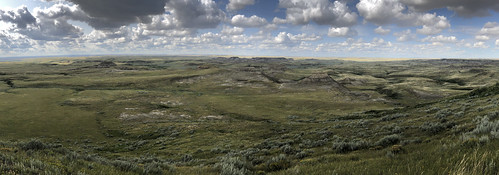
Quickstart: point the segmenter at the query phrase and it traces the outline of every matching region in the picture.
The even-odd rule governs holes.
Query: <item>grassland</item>
[[[78,58],[39,59],[20,62],[0,62],[0,170],[1,174],[499,174],[499,145],[499,60],[457,60],[453,59],[403,60],[358,62],[342,60],[263,58],[157,57],[92,57]]]

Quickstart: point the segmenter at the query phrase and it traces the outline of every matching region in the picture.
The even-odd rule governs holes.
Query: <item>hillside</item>
[[[296,60],[281,58],[138,57],[89,57],[91,58],[40,60],[41,61],[0,63],[0,127],[0,173],[5,174],[423,174],[498,174],[499,146],[499,61],[487,60],[457,60],[451,59],[378,62],[358,62],[334,60]]]

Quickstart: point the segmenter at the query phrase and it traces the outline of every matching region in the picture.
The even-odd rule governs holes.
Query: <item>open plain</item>
[[[0,173],[5,174],[365,174],[498,174],[499,146],[499,60],[446,59],[358,62],[353,61],[277,58],[199,57],[140,57],[103,57],[42,59],[0,63]]]

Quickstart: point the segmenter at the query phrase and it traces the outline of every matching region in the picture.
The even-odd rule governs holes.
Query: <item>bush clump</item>
[[[401,138],[402,137],[398,134],[391,134],[393,135],[389,135],[382,138],[376,142],[375,141],[375,145],[384,147],[396,144],[400,142]]]
[[[30,141],[29,142],[23,143],[20,144],[21,149],[26,150],[40,150],[48,148],[48,146],[41,141],[36,139]]]
[[[277,171],[286,169],[290,167],[291,167],[291,161],[288,159],[286,155],[282,154],[278,155],[280,156],[273,157],[265,163],[266,167],[266,171]]]
[[[333,149],[338,153],[345,153],[357,150],[362,149],[369,147],[369,143],[367,141],[363,140],[353,140],[355,141],[345,142],[346,141],[337,142],[333,143]]]
[[[249,163],[239,157],[233,157],[229,155],[222,157],[222,160],[217,165],[220,169],[220,174],[223,175],[246,175],[251,173],[250,169],[251,167]]]

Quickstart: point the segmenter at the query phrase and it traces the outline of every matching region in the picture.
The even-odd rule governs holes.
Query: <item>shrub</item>
[[[369,143],[367,141],[361,140],[353,140],[355,141],[347,142],[344,141],[333,143],[333,149],[338,153],[346,153],[348,152],[366,148],[369,147]]]
[[[441,109],[438,107],[435,107],[427,109],[424,111],[427,113],[433,113],[438,111]]]
[[[286,154],[294,154],[296,152],[294,148],[289,145],[283,145],[285,146],[281,147],[281,151]]]
[[[39,150],[47,148],[47,145],[46,145],[42,142],[39,140],[36,139],[32,140],[26,143],[21,143],[20,147],[22,148],[20,149],[27,150]]]
[[[478,140],[480,144],[485,144],[489,142],[490,141],[489,137],[490,136],[484,135],[482,136],[478,139]]]
[[[326,143],[330,140],[326,138],[326,139],[319,140],[313,141],[307,139],[302,141],[302,143],[298,145],[303,148],[313,148],[322,146],[326,144]]]
[[[490,120],[498,119],[496,118],[499,117],[499,111],[493,111],[495,112],[491,112],[486,115],[489,117]]]
[[[280,156],[273,157],[269,160],[266,163],[266,170],[269,171],[277,171],[286,169],[290,167],[291,165],[291,161],[283,154],[278,155]]]
[[[434,135],[441,132],[445,130],[446,127],[441,123],[429,122],[425,122],[424,124],[419,127],[422,131],[429,133],[429,134]]]
[[[216,165],[221,169],[220,175],[243,175],[250,174],[249,167],[250,169],[250,165],[245,161],[239,157],[233,157],[229,155],[228,155],[224,157],[223,156],[221,162]]]
[[[392,134],[394,135],[389,135],[382,138],[376,142],[375,141],[375,145],[386,147],[385,146],[393,145],[399,143],[401,139],[401,136],[397,134]]]
[[[295,155],[297,157],[295,158],[302,159],[309,156],[309,153],[306,151],[302,151],[300,152]]]
[[[402,132],[403,130],[401,127],[397,126],[396,126],[390,131],[394,134],[397,134]]]
[[[488,116],[485,116],[481,118],[477,118],[475,130],[471,131],[471,134],[477,135],[480,134],[485,134],[499,132],[499,121],[490,121]]]
[[[246,157],[251,156],[260,152],[260,149],[256,148],[249,148],[245,150],[241,150],[239,153],[244,156]]]
[[[452,111],[448,109],[444,109],[439,111],[435,114],[435,118],[442,119],[446,118],[448,116],[452,115]]]

